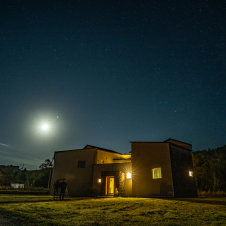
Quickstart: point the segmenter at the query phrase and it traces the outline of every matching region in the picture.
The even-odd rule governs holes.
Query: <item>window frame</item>
[[[78,162],[77,162],[77,168],[84,169],[86,168],[86,161],[85,160],[78,160]],[[80,164],[84,164],[84,167],[81,167],[81,165]],[[83,165],[82,165],[83,166]]]
[[[155,167],[157,168],[153,168],[152,171],[152,178],[155,179],[161,179],[162,178],[162,174],[161,167]],[[155,170],[159,170],[160,168],[160,177],[156,177]]]

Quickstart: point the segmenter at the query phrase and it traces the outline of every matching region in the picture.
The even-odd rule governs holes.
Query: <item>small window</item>
[[[153,170],[152,168],[153,179],[163,178],[162,177],[161,172],[161,168],[154,168]]]
[[[78,163],[77,168],[85,168],[86,161],[84,161],[78,160]]]
[[[189,171],[189,176],[192,177],[193,177],[193,172],[191,171]]]

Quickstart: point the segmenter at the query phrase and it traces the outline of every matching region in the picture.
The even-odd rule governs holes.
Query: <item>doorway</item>
[[[107,176],[106,179],[106,188],[105,195],[114,195],[114,176]]]

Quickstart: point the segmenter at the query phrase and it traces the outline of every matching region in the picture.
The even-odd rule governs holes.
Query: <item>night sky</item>
[[[98,146],[127,154],[130,150],[130,141],[162,141],[171,138],[191,143],[194,151],[226,145],[226,1],[205,0],[195,1],[148,0],[130,1],[86,0],[62,1],[8,0],[0,2],[0,165],[24,165],[29,169],[36,169],[45,159],[53,157],[55,151],[83,148],[87,144]],[[49,131],[42,131],[40,127],[44,121],[50,125]]]

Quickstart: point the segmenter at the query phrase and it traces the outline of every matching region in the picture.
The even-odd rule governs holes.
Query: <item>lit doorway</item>
[[[106,188],[105,195],[114,195],[114,177],[112,176],[107,176],[106,179]]]

